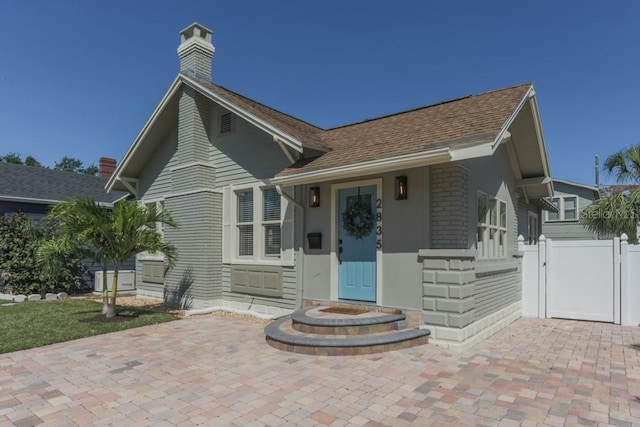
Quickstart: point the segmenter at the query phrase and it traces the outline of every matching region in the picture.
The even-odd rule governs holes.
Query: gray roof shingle
[[[129,193],[119,191],[114,191],[107,193],[105,189],[106,179],[99,177],[38,167],[0,163],[0,200],[16,198],[36,201],[40,200],[55,201],[60,201],[71,198],[89,198],[102,203],[112,203]]]

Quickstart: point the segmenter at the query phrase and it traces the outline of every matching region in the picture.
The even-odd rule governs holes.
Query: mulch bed
[[[117,315],[113,317],[109,318],[102,314],[97,315],[82,320],[79,322],[88,323],[117,323],[130,321],[135,320],[138,316],[126,315]]]

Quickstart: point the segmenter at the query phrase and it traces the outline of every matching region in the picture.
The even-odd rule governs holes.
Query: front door
[[[338,277],[338,295],[340,299],[344,299],[376,302],[376,199],[377,191],[375,186],[357,187],[339,190],[338,235],[338,254],[339,258]]]

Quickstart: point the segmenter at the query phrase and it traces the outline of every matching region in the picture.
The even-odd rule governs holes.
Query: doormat
[[[339,307],[330,307],[319,310],[319,311],[323,312],[339,314],[352,315],[357,315],[362,314],[367,312],[368,310],[359,309],[357,308],[345,307],[341,307],[337,306]]]

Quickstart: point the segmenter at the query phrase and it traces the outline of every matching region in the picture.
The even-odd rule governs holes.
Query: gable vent
[[[226,113],[221,115],[220,126],[220,133],[223,134],[231,132],[233,130],[232,115],[231,113]]]

